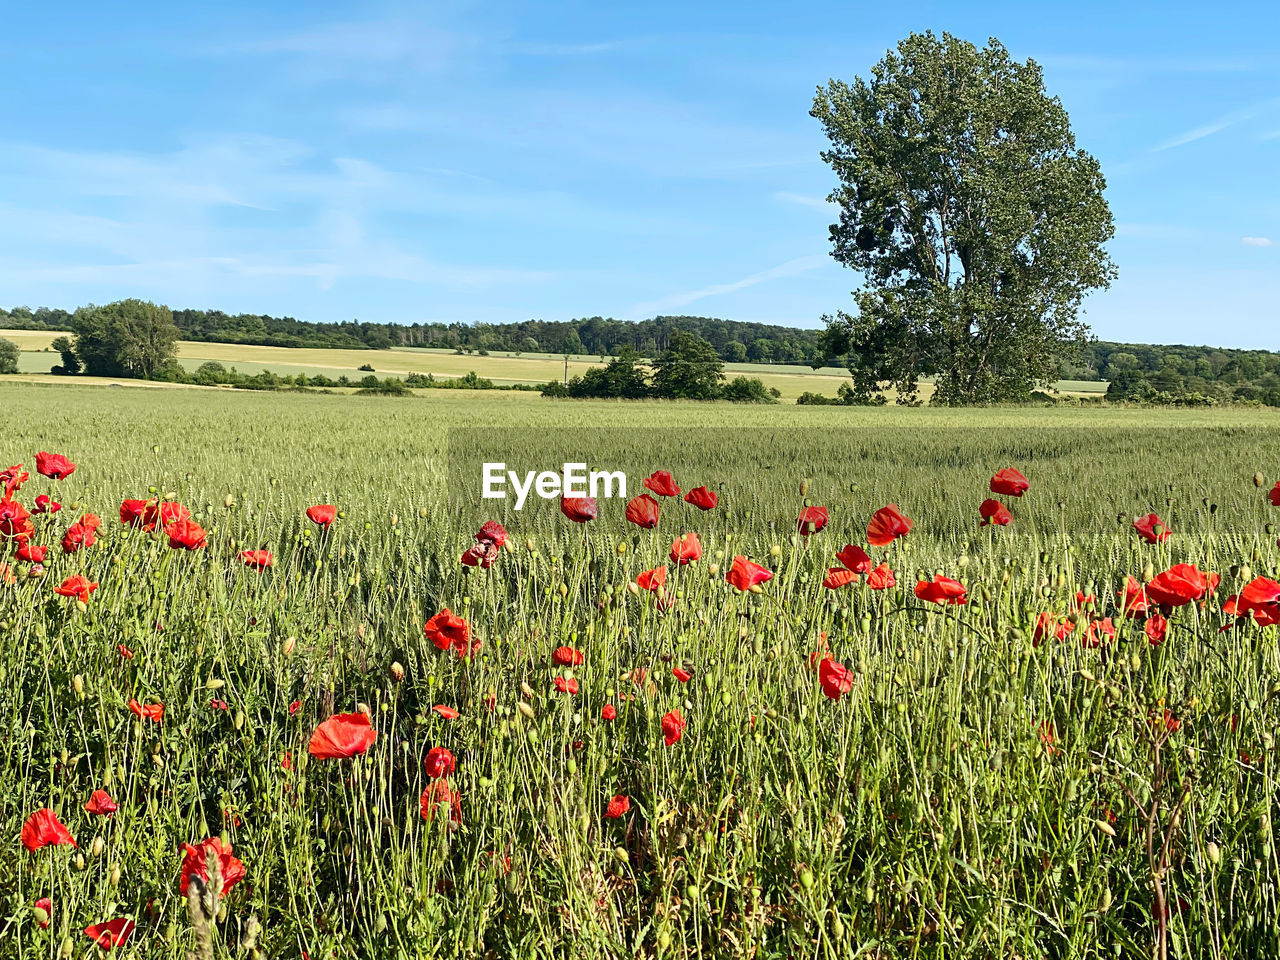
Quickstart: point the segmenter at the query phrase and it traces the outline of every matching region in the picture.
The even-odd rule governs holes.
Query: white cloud
[[[1280,103],[1280,99],[1274,99],[1230,112],[1208,123],[1188,130],[1158,144],[1151,149],[1155,152],[1164,151],[1192,143],[1213,135],[1245,121],[1255,118]]]
[[[774,194],[776,199],[788,203],[828,212],[833,212],[839,209],[837,204],[832,203],[824,198],[781,191]]]
[[[1272,247],[1277,244],[1270,238],[1264,237],[1245,236],[1240,240],[1243,245],[1254,247]]]
[[[646,317],[689,305],[700,300],[733,292],[773,280],[798,275],[818,268],[828,263],[830,258],[824,254],[817,254],[793,259],[733,282],[711,285],[698,289],[676,293],[653,300],[636,304],[629,312],[630,317]]]

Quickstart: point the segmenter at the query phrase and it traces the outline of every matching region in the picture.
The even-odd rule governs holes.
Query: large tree
[[[175,361],[178,331],[169,308],[146,301],[128,299],[101,306],[89,306],[76,311],[73,320],[73,329],[76,335],[75,353],[89,375],[120,377],[152,378]]]
[[[834,81],[818,89],[811,114],[822,123],[831,147],[821,154],[840,180],[829,199],[840,207],[839,222],[831,227],[834,258],[862,274],[856,313],[827,317],[829,354],[848,357],[858,397],[881,403],[886,384],[898,390],[900,402],[915,402],[920,377],[936,378],[934,402],[946,404],[997,402],[1025,397],[1034,386],[1055,379],[1058,361],[1085,340],[1088,330],[1077,314],[1084,293],[1109,284],[1115,270],[1102,245],[1114,234],[1098,162],[1076,146],[1062,102],[1046,93],[1040,68],[1034,61],[1018,62],[993,38],[983,50],[951,35],[911,34],[872,68],[870,80]]]
[[[0,373],[17,373],[19,369],[20,350],[15,342],[5,339],[0,339]]]

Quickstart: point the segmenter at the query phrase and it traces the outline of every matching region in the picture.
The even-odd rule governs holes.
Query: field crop
[[[1276,573],[1280,418],[1266,410],[1185,411],[760,408],[664,403],[578,403],[458,391],[405,399],[0,384],[9,423],[0,462],[31,474],[0,513],[6,571],[0,590],[0,958],[94,957],[123,930],[122,957],[1098,957],[1267,957],[1280,951],[1275,769],[1280,700]],[[655,491],[656,527],[627,521],[624,500],[600,500],[596,519],[575,524],[551,501],[521,510],[476,498],[478,461],[498,454],[515,469],[556,469],[565,458],[628,471],[633,499],[654,470],[717,494],[713,510]],[[66,455],[75,471],[57,480],[36,471],[38,452]],[[1003,468],[1026,474],[1025,495],[992,491]],[[888,543],[883,512],[892,503],[913,525]],[[702,555],[679,565],[672,541],[696,532]],[[42,564],[18,558],[19,541],[50,548]],[[76,598],[75,576],[98,587]]]

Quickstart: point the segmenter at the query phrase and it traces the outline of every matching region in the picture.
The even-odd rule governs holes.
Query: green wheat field
[[[551,401],[528,395],[442,391],[410,399],[0,384],[7,421],[0,468],[21,463],[30,476],[11,498],[31,514],[27,544],[49,547],[44,563],[23,562],[6,541],[0,581],[0,957],[258,957],[1147,958],[1163,924],[1171,957],[1258,958],[1280,953],[1275,739],[1280,718],[1280,650],[1266,604],[1248,612],[1234,596],[1276,577],[1280,414],[1264,409],[867,409]],[[580,437],[593,438],[579,458],[628,468],[630,499],[653,470],[718,494],[711,511],[662,495],[656,528],[627,522],[624,501],[600,499],[596,520],[574,524],[550,501],[524,510],[466,495],[478,450],[503,450],[508,463],[555,470]],[[125,499],[183,504],[206,541],[190,551],[119,517]],[[1221,577],[1136,617],[1124,594],[1186,563]],[[312,756],[313,732],[335,714],[378,734],[349,758]],[[892,571],[896,586],[823,585],[849,543]],[[914,522],[910,533],[882,546],[868,544],[868,521],[889,503]],[[423,628],[445,608],[469,623],[469,640],[442,651]],[[487,519],[508,531],[488,568],[460,563]],[[75,841],[28,845],[25,824],[46,809]],[[916,591],[939,574],[960,583],[967,603],[938,605]],[[773,575],[750,591],[725,580],[740,555]],[[66,553],[62,540],[87,513],[101,518],[93,544]],[[1011,467],[1028,478],[1024,497],[993,494],[991,476]],[[39,475],[35,455],[49,451],[77,464],[63,480]],[[675,538],[698,533],[702,556],[681,566],[668,557]],[[982,526],[979,507],[990,498],[1010,509],[1011,524]],[[55,591],[76,575],[99,586],[85,601]],[[189,876],[205,896],[206,920],[181,892]],[[830,520],[802,530],[801,510],[819,505]],[[338,509],[328,528],[304,512],[321,503]],[[1151,512],[1160,517],[1151,544],[1133,526]],[[114,803],[110,815],[85,810],[98,789]],[[248,566],[244,551],[269,551],[271,567]],[[42,494],[63,509],[36,513]]]

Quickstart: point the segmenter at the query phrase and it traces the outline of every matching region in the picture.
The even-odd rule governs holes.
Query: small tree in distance
[[[724,362],[708,341],[692,333],[676,330],[670,336],[667,349],[653,361],[653,387],[655,395],[665,398],[711,400],[719,395],[723,374]]]
[[[19,347],[14,342],[7,339],[0,339],[0,374],[9,374],[19,372],[18,364],[20,356]]]

